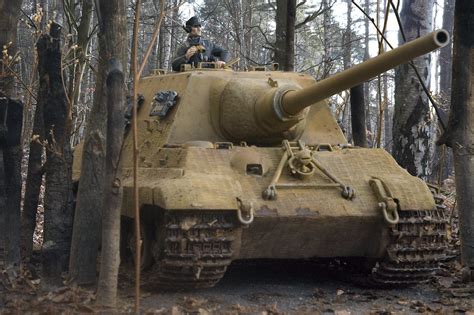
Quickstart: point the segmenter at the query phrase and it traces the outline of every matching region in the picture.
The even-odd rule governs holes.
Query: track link
[[[158,230],[164,231],[160,236],[158,232],[157,240],[158,250],[154,250],[155,261],[157,261],[158,281],[161,287],[168,289],[189,289],[213,287],[224,275],[232,260],[235,237],[235,214],[227,212],[195,212],[191,213],[183,211],[166,211],[163,222],[158,226]]]
[[[399,211],[400,220],[390,231],[391,242],[387,249],[387,256],[373,268],[371,276],[371,281],[380,286],[398,286],[411,285],[428,282],[430,279],[439,268],[439,263],[447,259],[448,245],[447,230],[448,220],[445,215],[445,207],[442,205],[443,199],[436,195],[434,195],[437,206],[435,210],[416,211]]]

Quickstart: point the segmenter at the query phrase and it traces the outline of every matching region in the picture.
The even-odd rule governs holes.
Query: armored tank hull
[[[143,245],[143,268],[154,265],[160,285],[171,288],[194,288],[211,287],[219,281],[232,261],[242,259],[295,259],[321,257],[365,257],[377,262],[369,275],[371,282],[386,285],[405,285],[428,281],[446,255],[447,244],[446,221],[440,197],[421,180],[407,173],[385,150],[353,147],[348,144],[325,100],[308,101],[304,93],[316,86],[314,78],[304,74],[269,71],[235,72],[231,70],[196,69],[185,72],[146,77],[140,83],[140,92],[144,100],[137,117],[138,127],[139,169],[138,175]],[[122,217],[133,220],[132,137],[127,133],[122,154],[123,190]],[[81,148],[76,150],[73,170],[77,181],[80,172]],[[353,83],[342,82],[341,90]],[[295,104],[284,100],[295,99]]]

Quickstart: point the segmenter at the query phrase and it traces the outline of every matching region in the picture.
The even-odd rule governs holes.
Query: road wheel
[[[149,269],[154,263],[152,252],[151,252],[154,240],[154,226],[152,223],[144,222],[144,220],[141,220],[140,228],[141,236],[141,270],[145,271]],[[134,222],[131,224],[133,225],[128,234],[128,246],[130,250],[133,257],[133,261],[135,262],[136,254],[136,245],[134,227]]]

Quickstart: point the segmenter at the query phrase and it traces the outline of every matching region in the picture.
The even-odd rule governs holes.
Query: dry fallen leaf
[[[316,298],[320,298],[324,297],[324,293],[321,289],[317,288],[316,288],[313,293],[313,297]]]
[[[180,311],[178,306],[173,306],[171,309],[171,315],[182,315],[182,312]]]
[[[201,315],[209,315],[210,313],[206,310],[202,308],[199,308],[198,310],[198,314]]]

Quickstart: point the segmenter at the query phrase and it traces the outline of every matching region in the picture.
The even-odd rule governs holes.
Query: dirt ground
[[[443,268],[432,283],[407,288],[391,289],[379,289],[363,288],[354,284],[350,278],[351,274],[333,268],[327,262],[301,261],[255,261],[231,265],[225,277],[216,287],[199,291],[163,292],[153,282],[153,271],[142,273],[141,308],[142,314],[340,314],[416,314],[421,313],[434,314],[474,314],[474,286],[458,283],[456,276],[457,263],[451,263]],[[102,311],[94,305],[95,296],[93,291],[68,287],[49,287],[32,290],[24,287],[8,291],[4,288],[0,289],[0,313],[8,314],[39,313],[89,313]],[[104,310],[108,313],[133,313],[134,297],[134,268],[128,264],[121,269],[119,285],[120,290],[118,310]]]
[[[362,314],[367,313],[384,314],[435,312],[446,313],[474,311],[474,291],[467,286],[462,289],[452,290],[454,278],[450,275],[446,277],[439,277],[435,283],[410,288],[386,290],[362,288],[357,286],[342,271],[334,271],[326,264],[303,261],[267,261],[240,264],[231,267],[225,278],[214,288],[196,292],[162,293],[151,283],[144,285],[142,307],[151,313],[161,310],[168,312],[173,309],[187,313],[199,312],[203,313],[252,314],[307,314],[321,313],[326,314]],[[125,300],[134,297],[124,296]]]

